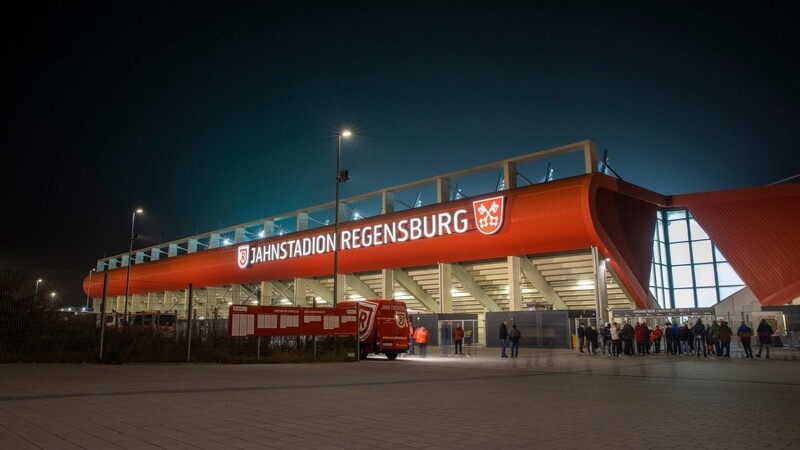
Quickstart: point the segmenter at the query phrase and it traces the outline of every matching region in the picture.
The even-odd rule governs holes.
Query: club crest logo
[[[366,302],[362,302],[359,304],[358,311],[359,337],[362,341],[367,339],[373,331],[374,327],[375,318],[377,314],[378,305],[373,303]]]
[[[504,217],[504,197],[501,196],[493,198],[473,201],[474,216],[477,229],[484,235],[490,235],[499,231],[503,225]]]
[[[249,259],[250,247],[249,245],[242,245],[238,247],[237,254],[237,262],[240,269],[244,269],[248,267],[249,263]]]
[[[406,314],[402,312],[398,312],[395,318],[396,322],[398,328],[406,328],[408,325]]]

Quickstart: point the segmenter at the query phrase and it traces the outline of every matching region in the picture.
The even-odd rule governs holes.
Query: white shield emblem
[[[395,319],[396,319],[396,323],[398,327],[402,329],[407,327],[407,319],[406,314],[402,312],[398,312]]]
[[[237,262],[240,269],[244,269],[248,267],[250,249],[249,245],[242,245],[238,247],[237,258]]]
[[[358,310],[359,338],[362,341],[367,340],[372,332],[374,327],[375,318],[377,313],[378,305],[374,303],[366,302],[360,302]]]
[[[474,215],[476,227],[483,235],[490,235],[499,231],[503,225],[504,213],[504,197],[500,196],[488,199],[473,201]]]

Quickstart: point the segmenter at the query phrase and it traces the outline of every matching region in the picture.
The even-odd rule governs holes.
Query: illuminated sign
[[[374,225],[369,225],[341,231],[339,250],[357,249],[466,233],[469,229],[468,209],[459,209],[452,212],[442,212],[419,217],[407,218]],[[312,236],[253,245],[245,244],[239,246],[236,253],[238,268],[244,269],[260,263],[328,253],[334,250],[336,243],[334,232]],[[473,202],[475,223],[478,230],[485,235],[495,234],[502,227],[504,214],[504,196]]]

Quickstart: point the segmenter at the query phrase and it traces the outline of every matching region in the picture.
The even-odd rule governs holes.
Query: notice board
[[[241,305],[231,305],[229,313],[229,336],[296,336],[356,334],[358,330],[356,308],[317,308]]]

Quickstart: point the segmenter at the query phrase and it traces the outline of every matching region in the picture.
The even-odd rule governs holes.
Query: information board
[[[240,305],[231,305],[229,313],[229,336],[298,336],[356,334],[357,330],[357,316],[355,308],[316,308]]]

